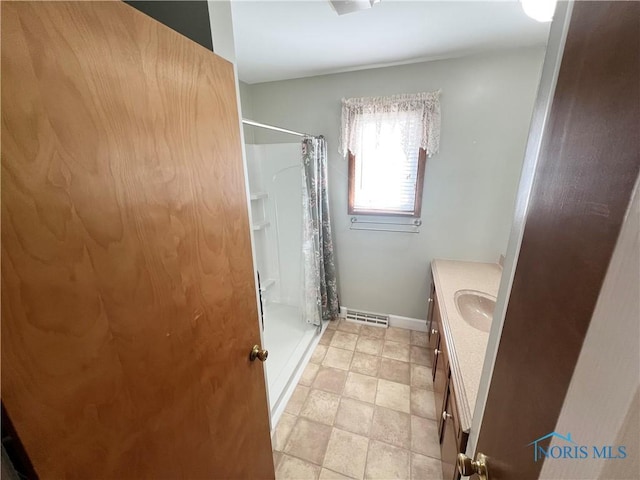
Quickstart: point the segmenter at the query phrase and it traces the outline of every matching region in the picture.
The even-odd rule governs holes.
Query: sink
[[[491,326],[496,300],[495,298],[483,292],[472,290],[460,290],[456,292],[454,297],[457,310],[465,322],[471,326],[483,332],[489,332]]]

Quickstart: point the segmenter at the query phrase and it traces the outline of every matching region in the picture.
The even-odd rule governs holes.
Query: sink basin
[[[460,290],[455,293],[455,302],[458,312],[466,323],[475,328],[483,332],[489,332],[492,322],[496,298],[482,292],[473,290]]]

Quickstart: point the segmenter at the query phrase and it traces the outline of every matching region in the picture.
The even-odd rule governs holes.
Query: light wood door
[[[534,462],[534,449],[529,443],[554,431],[627,209],[640,166],[638,131],[640,123],[640,31],[638,27],[640,2],[575,2],[572,13],[559,75],[533,186],[518,260],[476,450],[489,456],[489,479],[538,479],[543,461]],[[576,443],[593,443],[598,439],[576,439]],[[623,354],[604,350],[601,355]],[[541,443],[546,450],[551,438]]]
[[[274,478],[263,370],[261,363],[248,361],[249,350],[260,341],[233,65],[122,2],[2,2],[2,400],[39,478]]]

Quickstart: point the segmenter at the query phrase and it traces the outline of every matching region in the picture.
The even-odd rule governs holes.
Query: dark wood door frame
[[[476,449],[490,457],[491,480],[538,478],[543,462],[534,462],[529,442],[554,430],[624,218],[639,171],[640,79],[640,2],[575,2],[549,118],[546,125],[525,221],[523,236]]]

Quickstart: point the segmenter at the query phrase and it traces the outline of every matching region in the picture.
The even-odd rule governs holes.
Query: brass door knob
[[[476,454],[476,460],[474,461],[462,452],[457,455],[457,466],[459,473],[463,476],[469,476],[475,474],[477,474],[480,480],[489,480],[489,476],[486,462],[488,457],[481,453]]]
[[[268,351],[259,347],[259,345],[254,345],[250,353],[250,361],[252,361],[256,360],[256,358],[263,362],[267,359],[268,355]]]

